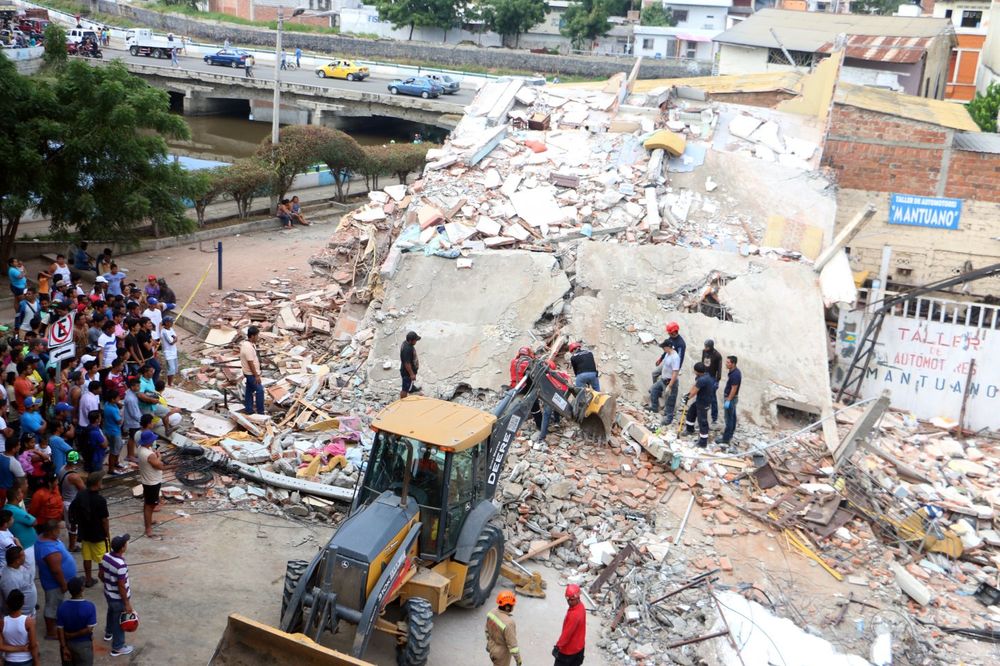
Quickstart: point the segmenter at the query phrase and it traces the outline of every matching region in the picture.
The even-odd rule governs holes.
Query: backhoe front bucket
[[[616,407],[616,398],[612,395],[589,391],[591,398],[585,409],[581,423],[581,430],[586,438],[601,441],[607,440],[610,434],[615,417]]]
[[[370,662],[364,661],[320,645],[302,634],[290,634],[237,614],[230,614],[226,629],[208,665],[213,666],[278,666],[288,664],[299,666],[375,666]]]

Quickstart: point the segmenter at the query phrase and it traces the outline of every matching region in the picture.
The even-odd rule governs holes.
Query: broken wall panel
[[[475,389],[498,390],[509,381],[506,365],[521,345],[538,343],[531,335],[536,324],[570,289],[569,280],[551,255],[519,251],[490,251],[471,255],[472,269],[459,270],[451,259],[405,254],[397,278],[387,284],[384,300],[373,305],[372,317],[379,322],[375,340],[368,362],[369,376],[377,389],[391,392],[399,389],[399,349],[407,331],[414,329],[423,339],[416,345],[420,364],[417,384],[424,386],[426,395],[451,395],[458,386],[467,385]]]
[[[816,415],[824,413],[831,407],[822,296],[814,273],[804,265],[666,245],[629,247],[611,244],[583,243],[578,247],[576,296],[568,307],[567,334],[591,346],[598,356],[602,388],[638,403],[646,402],[654,366],[660,351],[656,343],[665,337],[664,327],[669,320],[678,322],[688,347],[681,374],[680,390],[685,393],[693,385],[693,364],[700,359],[704,340],[711,338],[722,355],[737,355],[744,380],[739,403],[739,416],[759,425],[776,425],[778,405]],[[718,300],[733,321],[704,315],[700,308],[687,312],[692,296],[703,293],[714,271],[728,278],[718,290]],[[727,374],[723,371],[720,398]]]

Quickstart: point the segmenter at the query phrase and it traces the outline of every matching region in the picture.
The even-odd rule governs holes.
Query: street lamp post
[[[282,47],[282,36],[284,16],[283,15],[283,8],[279,7],[277,13],[276,43],[275,48],[274,79],[272,118],[272,145],[277,145],[279,141],[280,111],[280,71]],[[306,12],[305,8],[300,7],[293,10],[292,17],[298,16]]]

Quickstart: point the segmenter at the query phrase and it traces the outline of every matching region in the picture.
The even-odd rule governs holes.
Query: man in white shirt
[[[148,307],[143,311],[142,316],[149,318],[153,323],[153,328],[150,333],[153,340],[160,340],[162,323],[162,312],[158,300],[154,297],[150,297],[147,302]]]
[[[115,324],[113,320],[106,320],[103,326],[102,332],[98,339],[98,355],[100,359],[99,368],[109,368],[113,363],[117,356],[117,338],[115,334]]]
[[[160,338],[161,346],[166,364],[166,382],[168,386],[172,386],[174,378],[178,372],[177,332],[174,328],[174,317],[168,316],[162,320],[162,328]]]
[[[653,385],[650,391],[650,404],[649,409],[654,412],[658,411],[660,397],[665,393],[666,399],[661,424],[668,425],[672,423],[678,390],[678,377],[680,366],[680,357],[673,345],[669,341],[665,341],[661,344],[664,354],[660,362],[660,377]]]

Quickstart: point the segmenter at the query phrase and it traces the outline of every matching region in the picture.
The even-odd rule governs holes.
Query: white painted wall
[[[953,2],[943,1],[936,2],[933,9],[932,16],[936,18],[945,18],[948,10],[952,10],[951,21],[957,32],[969,34],[987,34],[990,20],[990,2],[986,0],[958,0]],[[979,28],[963,28],[961,25],[964,11],[981,11],[983,15]]]
[[[674,5],[668,2],[664,6],[675,11],[688,11],[687,21],[679,21],[676,27],[699,29],[717,30],[722,33],[726,28],[726,18],[729,10],[725,7],[720,7],[689,5]]]
[[[976,360],[966,412],[966,426],[974,430],[985,428],[1000,430],[1000,364],[996,363],[1000,349],[1000,313],[996,307],[978,306],[970,311],[967,305],[951,301],[934,300],[949,313],[956,307],[962,322],[968,312],[974,321],[970,326],[931,320],[917,316],[887,316],[883,325],[877,350],[877,364],[873,363],[863,384],[862,393],[864,397],[874,397],[889,390],[892,407],[910,410],[920,418],[928,419],[939,416],[958,421],[971,360]]]
[[[746,47],[729,44],[721,44],[719,52],[719,75],[734,75],[765,72],[770,71],[787,71],[796,69],[790,65],[768,64],[768,49],[760,47]]]

